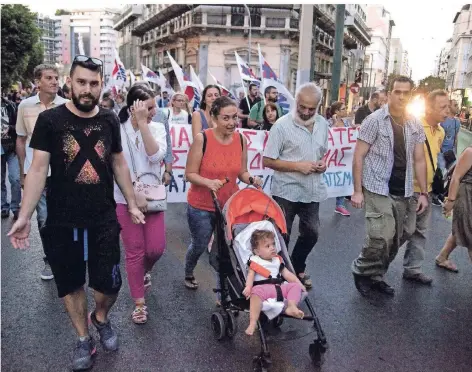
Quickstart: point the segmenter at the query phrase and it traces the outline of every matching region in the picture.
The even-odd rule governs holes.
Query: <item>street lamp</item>
[[[249,36],[248,38],[249,42],[248,49],[248,64],[250,68],[251,62],[251,41],[252,36],[251,29],[251,14],[249,8],[245,3],[244,6],[248,14],[249,24]]]

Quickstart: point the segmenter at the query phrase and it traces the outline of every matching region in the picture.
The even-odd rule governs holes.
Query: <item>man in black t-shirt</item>
[[[37,120],[30,144],[34,150],[33,161],[25,182],[24,197],[18,219],[8,234],[15,248],[27,248],[30,229],[30,218],[44,188],[49,166],[51,166],[50,186],[47,191],[47,203],[48,213],[46,224],[41,230],[45,245],[44,249],[55,278],[59,297],[64,298],[66,308],[79,337],[73,359],[73,370],[89,369],[93,365],[92,357],[96,349],[87,326],[87,300],[84,288],[86,268],[88,264],[89,286],[94,289],[96,308],[90,315],[90,320],[97,329],[104,349],[111,351],[118,349],[118,338],[108,319],[108,313],[115,301],[121,285],[119,236],[120,230],[115,211],[114,179],[124,194],[134,223],[144,223],[144,216],[137,207],[129,170],[122,151],[118,117],[111,111],[97,107],[102,87],[102,61],[84,56],[76,56],[70,71],[72,101],[41,113]]]
[[[356,126],[360,126],[366,117],[381,107],[384,100],[385,92],[374,92],[371,96],[369,102],[365,105],[361,107],[356,111],[354,123]]]
[[[253,106],[262,99],[258,96],[259,90],[257,85],[252,82],[249,86],[249,95],[241,100],[239,105],[238,116],[242,121],[242,128],[248,128],[248,120],[250,111]]]

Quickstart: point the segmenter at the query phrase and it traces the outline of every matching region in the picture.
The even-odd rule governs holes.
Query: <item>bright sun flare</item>
[[[407,106],[407,109],[408,113],[418,118],[424,116],[425,110],[425,104],[424,100],[421,96],[417,95]]]

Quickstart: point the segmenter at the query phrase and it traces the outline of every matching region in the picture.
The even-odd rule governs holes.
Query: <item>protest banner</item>
[[[328,168],[324,175],[324,179],[328,187],[328,197],[353,195],[352,161],[358,130],[353,128],[331,128],[328,139],[328,150],[325,156]],[[185,168],[188,153],[192,140],[191,125],[171,124],[170,129],[172,148],[174,157],[173,170],[173,177],[171,183],[168,187],[168,203],[185,203],[187,199],[186,193],[191,184],[184,180]],[[252,175],[260,177],[263,181],[263,191],[270,194],[273,170],[263,167],[263,152],[267,143],[270,132],[247,129],[237,129],[247,139],[248,147],[248,170]],[[246,184],[239,182],[240,188],[245,188]]]

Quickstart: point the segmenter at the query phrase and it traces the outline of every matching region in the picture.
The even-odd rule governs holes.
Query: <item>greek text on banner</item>
[[[324,180],[327,184],[329,197],[346,196],[353,194],[353,184],[352,167],[353,155],[358,133],[357,129],[340,127],[338,128],[330,128],[328,142],[328,150],[324,158],[327,163],[327,169],[324,175]],[[170,129],[172,148],[174,158],[173,169],[173,178],[171,183],[168,187],[168,203],[187,203],[187,191],[190,186],[189,182],[184,181],[185,166],[189,149],[192,142],[191,125],[171,124]],[[262,178],[264,192],[270,193],[273,170],[263,167],[263,152],[267,143],[270,132],[247,129],[237,129],[247,139],[248,147],[248,171],[253,175]],[[239,183],[240,189],[247,186],[243,183]]]

